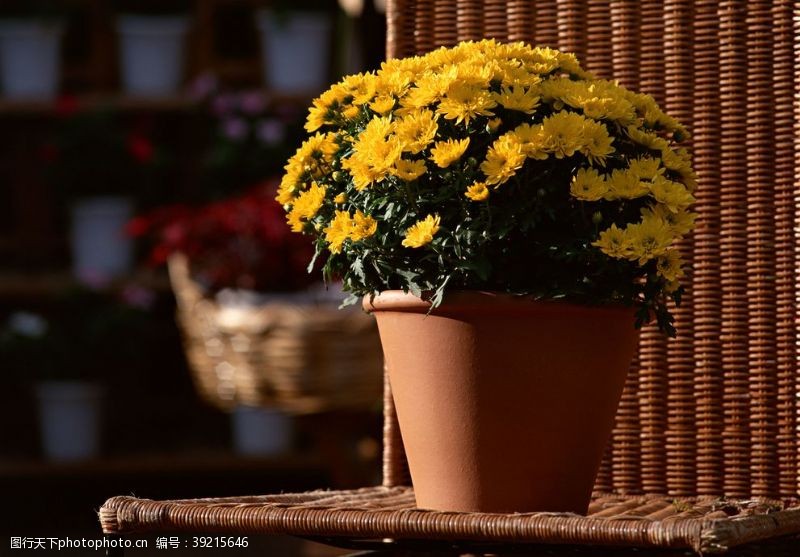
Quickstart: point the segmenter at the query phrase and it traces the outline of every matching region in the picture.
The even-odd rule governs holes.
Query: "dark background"
[[[85,366],[101,377],[106,391],[101,455],[90,461],[70,463],[48,462],[42,455],[33,391],[35,370],[14,369],[0,356],[0,488],[3,505],[0,523],[0,555],[7,554],[10,536],[100,536],[95,512],[109,496],[130,494],[150,498],[180,498],[270,493],[326,487],[357,487],[378,482],[380,409],[296,417],[293,450],[276,458],[242,457],[231,449],[230,416],[202,402],[194,389],[174,320],[175,305],[164,268],[147,265],[147,246],[138,245],[136,270],[102,289],[109,298],[131,286],[146,290],[153,297],[143,328],[115,336],[112,351],[99,344],[75,345],[64,365]],[[120,186],[136,199],[139,211],[174,202],[198,203],[236,193],[251,184],[231,184],[209,195],[204,185],[210,177],[205,162],[214,134],[209,108],[186,92],[160,98],[133,98],[121,92],[114,21],[118,3],[93,0],[61,1],[60,16],[66,22],[58,99],[51,101],[0,98],[0,320],[22,309],[53,319],[79,319],[70,300],[80,286],[70,272],[68,197],[47,176],[50,143],[70,116],[107,110],[125,131],[142,129],[151,143],[169,154],[158,165],[158,188],[146,188],[134,182]],[[261,3],[248,0],[198,0],[186,3],[193,18],[187,44],[184,83],[186,90],[201,75],[212,73],[225,91],[259,90],[268,97],[270,110],[298,129],[314,93],[284,96],[271,92],[262,75],[258,34],[252,16]],[[330,80],[355,70],[377,67],[384,55],[384,18],[368,1],[361,17],[349,17],[332,1],[312,3],[329,11],[336,25],[327,56]],[[250,550],[231,550],[231,554],[327,554],[307,544],[275,538],[252,541]],[[264,177],[278,175],[286,156],[298,146],[289,134],[265,166]],[[344,44],[356,37],[355,55],[346,60]],[[0,18],[19,3],[0,2]]]

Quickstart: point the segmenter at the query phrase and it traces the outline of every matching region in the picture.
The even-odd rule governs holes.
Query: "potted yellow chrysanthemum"
[[[574,56],[550,49],[485,41],[439,49],[425,56],[387,61],[378,72],[347,77],[313,101],[306,128],[312,135],[289,161],[278,195],[293,229],[316,235],[317,255],[326,254],[325,275],[342,277],[345,286],[378,320],[400,425],[419,506],[446,510],[584,512],[642,322],[654,320],[666,334],[675,334],[668,305],[680,302],[683,268],[675,243],[693,228],[694,215],[689,211],[695,179],[686,150],[678,148],[688,133],[647,97],[583,71]]]

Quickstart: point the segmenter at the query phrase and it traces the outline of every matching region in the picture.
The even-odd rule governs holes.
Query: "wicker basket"
[[[382,391],[383,360],[375,321],[358,309],[340,310],[334,305],[267,302],[251,306],[226,307],[204,294],[202,288],[191,278],[186,257],[176,254],[169,261],[169,274],[177,302],[177,320],[183,334],[186,353],[197,389],[203,398],[216,407],[227,410],[238,404],[264,406],[296,414],[311,413],[340,408],[379,407]]]

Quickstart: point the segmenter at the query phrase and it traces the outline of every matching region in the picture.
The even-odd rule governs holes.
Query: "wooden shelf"
[[[26,273],[0,273],[0,298],[21,299],[36,299],[58,295],[81,284],[68,271],[56,271],[52,272]],[[129,276],[117,279],[107,286],[112,290],[122,288],[128,285],[134,285],[144,287],[159,292],[166,292],[171,289],[168,278],[163,270],[144,269],[136,271]]]
[[[144,454],[107,457],[75,462],[53,462],[41,460],[32,460],[0,461],[0,481],[69,478],[96,478],[100,476],[179,475],[189,475],[223,473],[228,474],[239,473],[262,472],[267,475],[282,475],[315,473],[325,469],[325,463],[320,457],[310,454],[291,454],[269,457],[243,456],[227,452],[198,452],[194,453],[164,454]]]
[[[199,103],[185,95],[179,95],[160,97],[150,97],[130,96],[122,94],[90,94],[75,97],[77,110],[104,108],[116,110],[134,112],[174,112],[191,111],[199,108]],[[57,115],[59,111],[59,100],[17,100],[0,98],[0,116],[28,116],[33,115],[50,116]],[[290,105],[308,105],[314,97],[314,93],[300,94],[287,94],[265,90],[264,94],[269,106]]]

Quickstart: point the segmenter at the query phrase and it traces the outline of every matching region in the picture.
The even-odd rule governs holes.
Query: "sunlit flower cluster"
[[[647,280],[660,286],[628,302],[663,306],[663,295],[677,291],[684,272],[675,244],[693,228],[694,216],[690,211],[696,179],[686,150],[676,146],[689,136],[680,124],[660,110],[651,96],[631,92],[614,82],[598,79],[581,68],[574,55],[547,48],[533,48],[522,43],[504,44],[490,40],[437,49],[427,55],[386,61],[377,72],[348,76],[314,100],[305,127],[311,135],[288,162],[277,198],[285,207],[291,229],[317,235],[319,252],[329,251],[326,271],[344,276],[345,286],[358,295],[392,287],[441,293],[445,285],[535,292],[538,288],[494,281],[492,271],[500,262],[499,242],[516,228],[527,243],[544,221],[574,222],[572,237],[562,239],[592,266],[602,266],[602,257],[628,267],[632,280]]]

